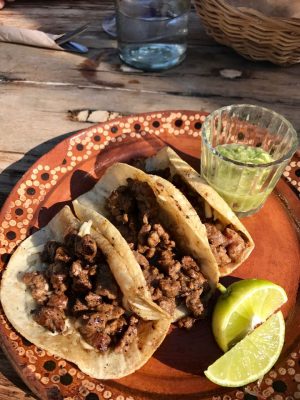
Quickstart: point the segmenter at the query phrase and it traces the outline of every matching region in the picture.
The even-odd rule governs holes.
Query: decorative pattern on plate
[[[297,193],[300,198],[300,164],[299,157],[295,156],[291,161],[286,167],[284,173],[283,171],[283,175],[290,184],[295,192]]]
[[[40,219],[44,209],[49,210],[57,204],[55,190],[64,180],[71,181],[74,172],[83,170],[95,181],[99,175],[97,159],[108,146],[111,150],[123,142],[137,142],[146,143],[151,138],[164,136],[163,143],[172,143],[183,147],[181,136],[195,145],[199,139],[201,127],[206,113],[182,112],[159,112],[125,117],[100,124],[78,133],[62,142],[46,155],[36,162],[18,183],[6,202],[1,212],[0,224],[0,272],[5,268],[11,254],[17,245],[36,229],[44,225],[51,216],[50,210],[45,220]],[[97,381],[85,375],[75,366],[33,345],[19,335],[10,325],[1,308],[0,315],[0,332],[4,346],[12,361],[32,390],[44,399],[87,400],[107,399],[116,400],[140,400],[140,390],[134,388],[130,394],[123,393],[122,385]],[[300,376],[299,359],[300,347],[288,357],[288,358],[265,377],[260,387],[251,385],[241,390],[230,390],[225,394],[204,397],[218,400],[267,398],[272,395],[275,400],[300,398]],[[60,200],[68,201],[72,196],[72,181],[61,195]],[[172,399],[172,394],[166,397]],[[284,175],[290,180],[287,174]]]
[[[15,188],[17,192],[18,196],[16,200],[10,202],[0,227],[0,240],[2,245],[0,249],[0,254],[11,253],[17,244],[28,236],[30,222],[33,218],[33,212],[43,201],[48,191],[52,189],[63,175],[70,172],[82,162],[105,148],[111,142],[121,142],[129,136],[132,138],[140,139],[147,134],[153,134],[158,136],[167,129],[171,134],[178,135],[188,134],[194,137],[199,137],[202,123],[206,117],[203,114],[187,115],[177,112],[164,117],[161,113],[146,115],[129,117],[127,122],[108,122],[81,132],[70,138],[65,158],[62,160],[61,165],[35,164],[30,174],[26,174],[26,179]]]

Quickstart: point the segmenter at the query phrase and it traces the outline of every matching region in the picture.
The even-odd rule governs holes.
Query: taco
[[[73,202],[75,213],[80,220],[92,220],[95,230],[100,226],[101,214],[110,220],[120,232],[129,245],[144,274],[153,300],[159,307],[167,312],[182,327],[190,328],[196,320],[205,316],[207,302],[218,281],[218,271],[216,263],[208,244],[204,245],[205,240],[200,240],[201,233],[207,241],[205,226],[195,217],[195,210],[180,192],[175,187],[172,196],[165,187],[172,184],[159,177],[154,180],[151,176],[140,170],[126,164],[116,163],[109,168],[91,191],[84,194]]]
[[[151,304],[151,299],[144,277],[136,261],[129,263],[123,255],[131,251],[118,231],[106,220],[102,218],[96,232],[91,227],[91,222],[80,222],[66,205],[46,226],[26,239],[17,249],[11,258],[3,274],[1,286],[1,302],[6,316],[15,329],[30,342],[56,355],[74,363],[85,373],[95,378],[102,379],[120,378],[133,372],[145,364],[166,336],[171,322],[156,304]],[[113,242],[106,238],[114,236]]]
[[[246,260],[254,248],[254,243],[248,231],[228,205],[218,193],[189,165],[183,160],[169,147],[164,147],[154,156],[143,160],[139,160],[139,167],[144,168],[146,172],[159,175],[173,183],[187,198],[197,212],[198,216],[205,227],[210,247],[218,265],[220,276],[228,275]]]

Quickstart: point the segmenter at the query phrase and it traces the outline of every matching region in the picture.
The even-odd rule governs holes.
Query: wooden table
[[[81,129],[103,119],[103,114],[93,110],[108,110],[123,113],[135,113],[154,110],[169,109],[213,110],[221,106],[236,103],[251,103],[271,108],[283,114],[295,125],[296,129],[300,130],[300,66],[281,68],[267,63],[253,63],[244,59],[229,49],[219,45],[206,35],[195,12],[191,14],[188,55],[184,63],[176,68],[160,73],[143,73],[124,66],[119,60],[115,42],[102,31],[101,20],[113,12],[113,1],[80,1],[74,2],[51,0],[51,7],[48,2],[23,0],[12,4],[0,12],[0,24],[36,29],[54,33],[62,33],[89,21],[91,26],[82,37],[80,41],[90,49],[87,55],[81,55],[11,44],[0,43],[0,207],[16,182],[35,160],[50,149],[68,133]],[[17,376],[0,350],[0,400],[35,399]]]

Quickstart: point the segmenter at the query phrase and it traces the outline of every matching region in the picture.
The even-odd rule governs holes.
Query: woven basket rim
[[[287,29],[291,29],[300,33],[300,18],[288,18],[282,17],[268,16],[257,10],[245,7],[235,7],[225,0],[218,0],[213,2],[222,8],[222,6],[228,9],[228,12],[240,17],[245,17],[245,16],[257,18],[265,22],[273,25],[277,25],[278,28]]]
[[[229,3],[230,0],[193,0],[197,11],[207,32],[218,42],[233,48],[240,54],[246,58],[257,61],[270,61],[277,65],[288,66],[293,64],[300,63],[300,18],[285,18],[268,16],[259,11],[243,7],[237,7]]]

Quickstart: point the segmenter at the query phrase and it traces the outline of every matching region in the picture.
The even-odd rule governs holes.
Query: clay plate
[[[209,320],[200,322],[189,332],[173,328],[160,348],[143,368],[128,377],[119,380],[101,381],[93,379],[80,372],[76,366],[52,355],[32,345],[12,329],[1,309],[0,312],[0,332],[3,349],[25,382],[39,398],[53,400],[93,400],[102,399],[125,400],[148,400],[211,399],[218,400],[268,398],[289,400],[300,398],[300,367],[299,362],[300,344],[300,302],[297,296],[299,277],[299,251],[297,233],[290,215],[297,211],[296,195],[283,180],[278,187],[293,208],[288,208],[276,192],[271,195],[262,210],[257,214],[243,221],[254,239],[256,247],[250,258],[231,276],[222,280],[225,285],[238,278],[263,278],[272,280],[285,288],[290,299],[283,310],[287,321],[287,331],[285,347],[278,364],[263,379],[260,385],[252,384],[245,388],[230,389],[218,387],[206,379],[203,372],[221,353],[212,337]],[[152,113],[125,117],[92,127],[65,140],[36,162],[17,184],[2,209],[0,217],[1,262],[0,269],[3,270],[14,248],[31,233],[46,224],[65,204],[91,188],[109,165],[116,161],[125,161],[136,156],[149,156],[168,143],[190,164],[199,170],[200,136],[201,126],[205,118],[205,113],[178,111]]]

